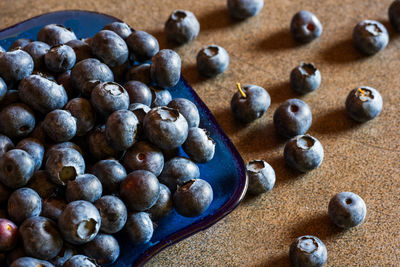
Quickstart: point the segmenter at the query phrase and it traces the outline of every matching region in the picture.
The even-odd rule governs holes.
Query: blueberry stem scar
[[[238,89],[242,96],[245,98],[248,97],[246,95],[242,89],[240,83],[236,83]]]
[[[364,96],[365,96],[365,91],[363,89],[359,88],[358,87],[358,91]]]

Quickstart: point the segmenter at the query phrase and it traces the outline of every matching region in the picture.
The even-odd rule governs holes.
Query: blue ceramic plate
[[[189,99],[197,105],[201,118],[200,127],[205,128],[211,133],[211,137],[216,141],[216,150],[215,157],[208,163],[199,165],[202,179],[207,180],[212,186],[214,193],[214,199],[208,210],[201,216],[194,218],[186,218],[179,215],[174,211],[159,223],[150,242],[144,245],[136,246],[131,245],[122,234],[117,235],[121,248],[121,254],[114,266],[138,266],[144,263],[161,250],[199,231],[209,227],[231,212],[241,201],[245,193],[247,185],[243,160],[229,139],[220,127],[211,113],[195,92],[182,77],[179,83],[169,90],[173,97],[183,97]],[[90,37],[97,33],[105,25],[111,22],[120,21],[116,18],[102,14],[84,11],[60,11],[35,17],[0,31],[0,45],[7,50],[12,42],[20,38],[27,38],[35,40],[38,32],[45,25],[52,23],[60,24],[72,28],[78,38]],[[182,150],[181,155],[185,155]]]

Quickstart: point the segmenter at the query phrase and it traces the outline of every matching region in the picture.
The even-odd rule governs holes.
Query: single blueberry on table
[[[83,245],[82,248],[84,254],[96,260],[97,263],[103,266],[106,265],[111,264],[115,262],[119,256],[120,252],[120,247],[118,242],[112,235],[100,233],[93,240]]]
[[[165,24],[165,32],[168,40],[181,44],[187,43],[195,39],[199,33],[200,29],[200,25],[197,19],[193,13],[189,11],[185,10],[174,10],[171,14]]]
[[[333,223],[339,227],[344,228],[349,228],[354,227],[358,225],[363,221],[365,217],[367,212],[366,205],[363,199],[358,195],[354,193],[350,192],[341,192],[332,197],[329,203],[328,208],[328,212],[331,219]]]
[[[38,139],[34,138],[25,138],[18,143],[16,147],[17,149],[21,149],[25,151],[29,154],[30,154],[33,159],[35,163],[35,171],[37,171],[40,169],[44,155],[45,150],[44,146]]]
[[[264,0],[228,0],[227,2],[227,6],[229,14],[234,18],[239,19],[244,19],[257,15],[261,10],[262,9],[264,4]]]
[[[182,114],[185,118],[188,124],[189,128],[194,127],[198,127],[200,122],[200,118],[198,110],[195,104],[189,100],[184,98],[176,98],[174,99],[168,103],[168,107],[178,110],[180,114]]]
[[[124,226],[127,220],[127,209],[125,205],[122,200],[115,196],[108,195],[101,197],[101,198],[94,203],[99,212],[101,217],[101,225],[100,230],[105,233],[111,234],[119,232]]]
[[[353,89],[348,95],[346,99],[345,105],[347,113],[353,120],[360,122],[365,122],[372,119],[376,117],[381,113],[383,104],[381,95],[376,89],[366,86],[360,86],[360,87]]]
[[[53,141],[58,142],[63,142],[68,141],[73,138],[76,134],[77,130],[77,120],[73,117],[69,111],[57,109],[50,112],[45,116],[43,126],[45,132]]]
[[[375,54],[384,49],[387,45],[389,41],[389,36],[387,31],[384,25],[377,21],[371,20],[364,20],[355,26],[353,33],[353,40],[356,47],[358,49],[363,53],[367,55],[371,55]]]
[[[139,121],[134,113],[128,110],[119,110],[114,112],[108,117],[105,130],[106,136],[108,142],[115,150],[119,151],[123,151],[127,149],[133,145],[137,140],[136,138]]]
[[[95,36],[91,38],[90,42],[90,46],[93,54],[103,62],[110,67],[115,67],[121,65],[127,61],[129,54],[128,46],[122,38],[116,33],[112,31],[108,30],[102,30],[95,35]]]
[[[395,29],[396,31],[400,31],[400,1],[398,0],[394,0],[391,4],[388,10],[389,19],[391,24]]]
[[[88,267],[98,267],[98,266],[95,260],[88,257],[87,256],[78,254],[73,256],[64,263],[63,267],[83,267],[81,266]]]
[[[184,157],[174,157],[166,162],[162,171],[159,177],[159,182],[165,184],[169,188],[171,192],[175,192],[178,186],[182,185],[190,180],[200,178],[200,172],[199,168],[195,163],[188,159]]]
[[[172,99],[172,97],[169,91],[166,89],[161,88],[157,87],[151,87],[152,99],[151,107],[166,106],[167,106]]]
[[[92,58],[88,58],[81,61],[76,64],[71,71],[71,80],[72,86],[86,96],[90,96],[93,89],[99,82],[110,82],[114,81],[114,76],[112,71],[107,65],[102,63],[97,59]]]
[[[34,69],[41,70],[45,68],[45,64],[44,59],[46,53],[50,50],[50,46],[47,44],[43,42],[39,41],[33,41],[26,45],[23,49],[25,51],[32,57],[34,64]]]
[[[301,94],[305,94],[314,91],[320,87],[321,81],[321,76],[320,72],[313,63],[306,63],[302,62],[299,66],[295,67],[291,72],[290,76],[290,80],[291,88],[296,92]]]
[[[76,59],[76,63],[77,63],[85,59],[91,58],[95,57],[94,56],[91,51],[89,44],[81,40],[75,39],[77,40],[72,40],[66,43],[66,45],[70,46],[74,51]]]
[[[201,128],[193,127],[189,129],[187,138],[182,147],[185,152],[189,157],[192,161],[199,163],[205,163],[211,160],[214,156],[216,142],[210,137],[210,133],[206,130]]]
[[[49,262],[44,260],[40,260],[35,258],[29,257],[22,257],[17,259],[9,266],[12,267],[35,267],[39,266],[44,267],[54,267],[54,265]]]
[[[76,60],[76,55],[72,47],[71,47],[67,45],[62,44],[60,45],[51,47],[49,51],[45,54],[44,58],[45,64],[47,69],[53,72],[60,73],[62,73],[66,71],[71,69],[75,64]]]
[[[249,183],[247,192],[253,195],[259,195],[266,192],[270,191],[274,187],[276,179],[275,172],[271,165],[266,162],[267,161],[261,160],[253,160],[248,162],[246,166],[246,174],[248,178]]]
[[[129,214],[125,228],[131,242],[136,245],[143,244],[149,242],[152,236],[154,231],[153,224],[148,213],[144,212],[134,212]]]
[[[34,172],[35,168],[35,163],[33,159],[26,151],[19,149],[11,149],[3,155],[0,159],[0,182],[1,182],[8,187],[15,189],[22,187],[28,183],[32,176]]]
[[[144,131],[149,141],[156,145],[162,149],[173,149],[178,147],[184,143],[187,137],[188,131],[188,124],[186,120],[177,110],[166,107],[156,107],[147,113],[144,119],[143,123]]]
[[[159,44],[156,38],[150,34],[146,32],[142,31],[133,31],[126,40],[126,42],[132,55],[134,59],[141,62],[149,60],[155,55],[159,52]]]
[[[70,202],[78,200],[85,200],[93,203],[101,197],[102,193],[102,185],[98,178],[91,174],[82,174],[84,175],[79,175],[73,180],[68,181],[65,192],[66,201]]]
[[[173,208],[173,204],[171,192],[166,185],[162,184],[160,184],[160,195],[158,199],[154,205],[148,210],[146,212],[150,214],[151,219],[154,221],[158,221],[162,219],[168,215],[172,209]]]
[[[21,49],[16,50],[4,53],[0,53],[0,76],[6,83],[10,87],[17,85],[19,81],[20,81],[29,76],[32,72],[34,68],[34,62],[31,56],[26,52]]]
[[[164,49],[155,54],[152,58],[152,63],[150,67],[150,72],[152,81],[162,88],[172,87],[176,85],[180,79],[181,73],[181,58],[177,53],[172,50],[168,49]]]
[[[49,260],[53,258],[58,255],[63,246],[63,240],[59,232],[55,223],[51,220],[47,218],[38,216],[40,217],[33,217],[26,220],[23,223],[20,227],[19,231],[21,235],[25,252],[29,256],[33,256],[45,260]]]
[[[0,134],[0,158],[8,151],[14,148],[15,147],[13,142],[12,141],[8,136]]]
[[[7,106],[0,111],[0,132],[6,135],[11,138],[19,138],[28,136],[33,130],[35,126],[36,121],[35,120],[35,116],[33,112],[27,105],[20,103],[16,103]]]
[[[72,30],[61,25],[54,24],[50,24],[45,26],[39,31],[39,32],[37,36],[37,40],[46,43],[51,46],[55,46],[60,44],[64,44],[72,40],[73,40],[77,39],[73,31]]]
[[[200,179],[195,179],[187,182],[181,186],[178,187],[173,196],[173,201],[174,207],[179,214],[186,217],[196,217],[202,214],[207,210],[211,203],[213,199],[213,191],[211,185],[207,181]]]
[[[141,103],[145,105],[150,106],[152,101],[152,93],[149,87],[145,84],[139,81],[128,81],[124,86],[124,87],[128,94],[129,95],[130,103]]]
[[[79,245],[87,243],[94,239],[99,231],[101,223],[101,219],[100,214],[96,207],[88,201],[80,200],[69,203],[67,206],[66,206],[58,220],[58,227],[65,241],[66,241],[72,244]]]
[[[318,238],[314,236],[306,235],[298,238],[291,244],[289,253],[291,262],[294,267],[319,267],[324,265],[327,259],[327,251],[326,247],[322,241]]]
[[[132,211],[144,211],[152,207],[158,199],[160,190],[159,182],[156,176],[152,173],[148,171],[144,170],[138,170],[130,173],[126,178],[120,185],[120,196],[124,201],[128,209]]]
[[[32,40],[25,38],[21,38],[16,40],[10,45],[9,50],[10,51],[18,49],[22,49],[26,47],[26,46],[32,42]]]
[[[322,25],[316,16],[312,13],[308,11],[302,10],[295,14],[292,19],[290,25],[290,30],[294,40],[301,43],[308,43],[319,37],[322,33],[323,29]]]
[[[102,184],[104,193],[109,194],[115,194],[119,193],[120,183],[126,178],[127,174],[125,168],[116,160],[110,159],[106,159],[108,160],[103,160],[99,161],[94,165],[92,169],[92,173],[99,179]]]
[[[42,77],[38,75],[31,75],[22,80],[19,85],[18,90],[21,101],[27,105],[35,111],[45,114],[56,109],[62,109],[68,101],[68,97],[63,87],[55,82]]]
[[[18,240],[18,227],[11,221],[7,219],[1,218],[0,219],[0,251],[2,252],[9,251],[14,248],[17,244]]]
[[[280,105],[275,111],[273,117],[273,121],[276,131],[281,135],[287,138],[291,138],[295,136],[305,134],[310,127],[312,123],[312,114],[310,109],[308,105],[304,101],[297,99],[289,99]]]
[[[20,224],[28,218],[38,216],[40,215],[42,208],[42,202],[40,197],[33,189],[23,187],[16,190],[11,194],[9,199],[7,209],[9,217],[10,215],[11,220],[18,224]]]
[[[146,141],[141,141],[136,143],[128,149],[123,158],[123,164],[128,171],[141,170],[146,170],[152,172],[155,176],[159,176],[164,166],[164,158],[162,153],[160,149],[150,143]]]
[[[315,138],[309,135],[298,135],[287,142],[284,149],[284,158],[287,165],[301,172],[306,172],[310,171],[319,167],[323,160],[324,156],[324,150],[320,142]]]
[[[92,129],[95,125],[96,119],[96,115],[90,103],[87,99],[83,98],[74,98],[69,101],[65,107],[66,110],[70,112],[72,116],[76,119],[76,125],[77,129],[76,134],[78,136],[83,136]]]
[[[110,158],[114,158],[118,159],[122,156],[121,152],[116,150],[113,148],[108,144],[105,132],[105,125],[101,125],[103,126],[95,127],[90,133],[89,131],[87,139],[88,145],[88,150],[93,158],[97,160],[100,160]]]
[[[210,45],[201,49],[198,53],[196,58],[197,68],[200,74],[205,75],[203,76],[210,77],[215,76],[221,73],[225,72],[229,64],[229,56],[226,50],[220,46],[214,45]]]
[[[102,30],[108,30],[112,31],[116,33],[123,39],[127,39],[130,34],[132,33],[132,29],[126,23],[122,22],[113,22],[104,26]]]
[[[147,85],[149,85],[151,82],[150,68],[150,64],[142,64],[134,66],[133,66],[127,71],[126,78],[127,81],[138,81],[143,83]]]
[[[237,85],[239,90],[234,94],[231,100],[231,109],[235,118],[240,121],[245,123],[249,123],[261,117],[266,111],[269,108],[271,101],[270,95],[268,93],[265,89],[259,86],[255,85],[245,85],[242,89],[239,83]]]

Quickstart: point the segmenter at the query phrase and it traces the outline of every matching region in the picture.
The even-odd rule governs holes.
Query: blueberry
[[[7,219],[1,218],[0,219],[0,251],[3,252],[8,251],[12,249],[17,245],[18,239],[18,229],[16,225],[11,221]]]
[[[62,44],[60,45],[51,47],[51,48],[46,54],[44,57],[45,64],[47,68],[48,69],[53,72],[61,73],[71,69],[75,64],[76,60],[76,56],[74,51],[71,47],[67,45]]]
[[[42,203],[42,211],[41,216],[51,219],[57,222],[63,211],[67,205],[67,202],[62,197],[58,196],[59,197],[51,197],[43,200]]]
[[[249,123],[261,117],[266,111],[270,107],[271,99],[267,91],[263,88],[259,86],[255,85],[245,85],[242,91],[239,83],[237,84],[239,91],[234,94],[231,100],[231,109],[235,118],[240,121],[245,123]]]
[[[183,144],[187,137],[188,131],[188,125],[186,120],[177,110],[166,107],[156,107],[147,113],[144,119],[143,125],[145,133],[148,139],[157,146],[162,149],[173,149],[178,147]]]
[[[67,260],[63,266],[64,267],[83,267],[81,266],[88,267],[98,267],[98,266],[95,260],[88,257],[84,255],[74,255],[68,260]]]
[[[132,103],[131,105],[130,103],[129,110],[131,111],[135,114],[139,122],[139,126],[142,126],[144,119],[146,115],[151,109],[149,106],[139,103]]]
[[[264,0],[228,0],[227,3],[228,10],[230,15],[234,18],[239,19],[245,19],[256,15],[260,12],[263,7],[264,3]]]
[[[111,264],[115,262],[119,256],[120,252],[120,248],[118,242],[112,235],[106,234],[98,234],[94,239],[83,246],[83,250],[84,254],[96,260],[97,263],[103,266],[104,265]]]
[[[168,103],[168,107],[178,110],[180,114],[182,114],[185,118],[188,124],[189,128],[194,127],[198,127],[200,122],[200,118],[198,110],[195,104],[189,100],[184,98],[176,98],[174,99]]]
[[[4,80],[0,77],[0,101],[1,101],[6,97],[7,93],[7,86]]]
[[[194,14],[192,12],[184,10],[174,10],[171,14],[165,24],[165,30],[168,40],[181,44],[187,43],[195,39],[199,33],[200,29],[200,25]]]
[[[188,136],[182,147],[185,152],[189,157],[192,161],[199,163],[204,163],[210,161],[214,157],[215,149],[215,142],[209,135],[211,134],[206,130],[201,128],[195,127],[189,128]]]
[[[225,72],[229,64],[229,56],[227,52],[223,47],[215,45],[210,45],[203,48],[198,52],[196,60],[197,64],[197,68],[200,73],[205,76],[210,77],[215,76],[221,73]]]
[[[391,4],[388,10],[389,19],[391,23],[391,24],[395,29],[396,31],[400,31],[400,1],[398,0],[394,0]]]
[[[23,102],[27,105],[34,110],[39,112],[45,114],[56,109],[60,109],[64,107],[68,100],[67,94],[62,86],[54,82],[42,77],[38,75],[31,75],[20,82],[19,87],[19,96],[22,102]]]
[[[148,209],[154,205],[158,198],[160,189],[159,182],[156,176],[152,173],[148,171],[144,170],[138,170],[130,173],[126,178],[120,185],[120,195],[129,210],[139,211],[143,211]]]
[[[322,25],[316,16],[312,13],[308,11],[302,10],[293,16],[290,25],[290,29],[293,39],[298,42],[303,43],[308,43],[319,37],[322,33],[323,29]]]
[[[285,137],[289,138],[306,133],[310,127],[312,123],[312,114],[310,109],[308,105],[304,101],[297,99],[289,99],[279,106],[275,111],[273,116],[273,120],[276,131],[281,135]]]
[[[137,81],[128,81],[124,86],[129,96],[130,102],[131,103],[141,103],[145,105],[150,106],[152,101],[152,93],[149,87],[145,84],[141,82]]]
[[[159,45],[157,39],[149,33],[142,31],[133,31],[126,40],[126,42],[132,55],[133,55],[134,59],[141,62],[149,60],[155,55],[159,52]]]
[[[108,195],[102,197],[98,200],[95,203],[96,208],[99,210],[101,218],[101,226],[100,230],[105,233],[111,234],[119,232],[124,226],[126,222],[127,218],[127,209],[125,205],[118,197]]]
[[[95,238],[100,228],[101,223],[101,219],[100,215],[98,211],[94,205],[87,201],[80,200],[69,203],[63,211],[58,221],[58,226],[63,236],[64,240],[70,243],[77,245],[83,244],[89,242]]]
[[[44,217],[33,217],[24,221],[19,230],[23,241],[24,249],[28,256],[34,256],[40,259],[48,260],[54,258],[59,253],[63,246],[63,239],[58,231],[55,223],[49,219]]]
[[[15,189],[26,185],[34,173],[35,163],[33,159],[26,151],[19,149],[12,149],[5,153],[0,159],[0,182],[9,187]]]
[[[287,142],[284,149],[284,158],[286,163],[291,167],[301,172],[306,172],[310,171],[319,167],[323,160],[324,156],[324,150],[320,142],[315,138],[309,135],[298,135]]]
[[[326,247],[322,241],[314,236],[306,235],[298,238],[291,244],[289,253],[291,262],[295,267],[319,267],[324,265],[326,261],[327,257],[327,251]]]
[[[70,202],[78,200],[85,200],[93,203],[101,197],[102,193],[102,185],[98,178],[91,174],[82,174],[84,175],[79,175],[73,180],[68,181],[65,193],[66,201]]]
[[[387,31],[384,25],[377,21],[371,20],[364,20],[355,26],[353,33],[353,40],[356,47],[358,49],[363,53],[367,55],[371,55],[375,54],[384,49],[387,45],[389,41],[389,36]]]
[[[76,63],[89,58],[93,58],[94,56],[91,51],[89,44],[81,40],[75,39],[77,40],[71,40],[65,44],[69,46],[74,50],[74,51],[76,59]]]
[[[173,203],[172,199],[171,192],[166,185],[162,184],[160,184],[160,195],[158,199],[154,205],[148,210],[147,211],[150,215],[151,219],[155,221],[158,221],[165,217],[169,214],[173,207]]]
[[[376,89],[366,86],[361,86],[352,90],[347,97],[345,104],[346,110],[349,116],[356,121],[361,122],[365,122],[374,118],[378,116],[381,112],[383,103],[382,102],[382,98],[380,94]]]
[[[127,44],[125,42],[119,35],[112,31],[106,30],[102,30],[95,35],[95,36],[91,38],[90,44],[91,48],[93,54],[103,62],[110,67],[118,66],[126,62],[128,58],[129,52]]]
[[[112,113],[108,118],[106,124],[106,137],[108,142],[114,149],[119,151],[123,151],[127,149],[133,145],[136,141],[137,130],[139,122],[135,114],[128,110],[119,110]]]
[[[290,82],[292,89],[296,92],[301,94],[305,94],[317,90],[321,83],[321,75],[319,70],[315,67],[313,63],[306,63],[302,62],[299,66],[295,67],[291,72],[290,77]]]
[[[121,182],[126,178],[127,174],[124,167],[116,160],[108,159],[110,160],[102,160],[97,162],[93,167],[92,172],[102,183],[104,192],[112,194],[119,193],[119,187]]]
[[[151,80],[150,69],[150,64],[139,64],[141,65],[134,66],[128,70],[127,74],[126,75],[126,80],[129,81],[138,81],[143,83],[147,85],[150,84]]]
[[[65,243],[62,249],[60,251],[57,256],[52,259],[51,258],[51,262],[56,266],[54,267],[62,267],[65,263],[68,260],[78,252],[76,250],[72,245]]]
[[[110,82],[114,81],[113,73],[107,65],[102,63],[98,60],[93,58],[89,58],[79,62],[75,65],[71,71],[71,82],[73,87],[85,95],[90,95],[94,87],[100,82]]]
[[[123,158],[123,164],[128,171],[141,170],[146,170],[152,172],[155,176],[159,176],[164,166],[164,158],[162,153],[160,149],[150,143],[146,141],[141,141],[134,144],[126,153]]]
[[[76,176],[83,174],[85,170],[85,163],[83,158],[81,154],[77,150],[70,148],[61,148],[54,150],[48,157],[45,167],[49,174],[52,181],[57,184],[62,185],[66,185],[67,182],[76,178]]]
[[[42,208],[42,204],[40,196],[33,190],[29,188],[20,188],[14,191],[11,195],[8,201],[8,213],[11,219],[18,224],[22,223],[26,219],[32,217],[39,216]]]
[[[88,149],[90,153],[94,158],[95,159],[99,160],[113,157],[114,158],[120,158],[121,154],[120,152],[112,148],[108,143],[106,138],[105,129],[105,125],[94,128],[91,132],[89,132],[87,141],[88,143]]]
[[[91,94],[91,103],[93,107],[97,112],[106,117],[115,111],[119,110],[128,109],[129,105],[129,95],[123,87],[117,83],[113,82],[107,82],[103,83],[99,83],[93,90]]]
[[[11,193],[11,190],[4,185],[5,184],[0,183],[0,206],[2,207],[6,205],[8,201],[8,199]],[[3,217],[1,216],[0,216],[1,219]]]
[[[0,75],[9,87],[16,86],[18,82],[29,76],[32,72],[34,67],[34,63],[32,57],[26,52],[22,50],[16,50],[4,53],[0,53]]]
[[[42,162],[44,155],[44,147],[43,145],[38,139],[34,138],[27,138],[22,140],[18,143],[16,147],[17,149],[21,149],[25,151],[29,154],[30,154],[33,159],[35,163],[35,171],[39,170],[42,164]]]
[[[72,30],[61,25],[51,24],[44,26],[39,32],[37,36],[37,40],[48,44],[51,46],[55,46],[60,44],[64,44],[71,40],[77,39],[73,31]]]
[[[35,126],[35,118],[34,114],[30,108],[24,104],[20,103],[12,104],[4,108],[0,112],[0,131],[4,134],[11,138],[19,138],[28,136],[33,130]]]
[[[358,225],[363,221],[365,217],[367,212],[365,203],[363,199],[355,193],[349,192],[341,192],[332,197],[329,203],[328,210],[329,215],[333,223],[339,227],[344,228],[349,228],[354,227]]]
[[[178,187],[176,191],[173,196],[173,201],[174,207],[179,214],[186,217],[196,217],[202,214],[207,210],[211,203],[213,199],[213,191],[211,185],[207,181],[200,179],[193,179]]]
[[[258,195],[270,191],[274,187],[276,179],[275,172],[273,168],[266,161],[262,160],[251,160],[246,166],[246,174],[248,178],[249,183],[247,192],[254,195]]]
[[[85,135],[88,132],[95,126],[95,120],[96,118],[95,113],[90,103],[87,99],[83,98],[74,98],[69,101],[65,107],[66,110],[70,112],[72,116],[76,119],[76,126],[77,128],[76,135],[79,136]]]
[[[109,68],[112,70],[114,77],[114,79],[116,82],[123,83],[126,76],[127,71],[130,66],[128,61],[126,61],[126,62],[120,65],[113,67]]]
[[[39,41],[34,41],[29,43],[22,49],[25,51],[32,57],[34,64],[34,69],[36,69],[40,70],[45,68],[45,64],[44,59],[46,53],[50,50],[50,46],[47,44],[43,42]]]
[[[47,261],[41,260],[35,258],[29,257],[22,257],[17,259],[11,264],[11,266],[9,267],[35,267],[39,266],[44,267],[54,267],[54,265]]]
[[[63,142],[67,141],[71,139],[76,135],[77,127],[77,120],[71,114],[71,113],[65,110],[57,110],[50,111],[45,117],[43,126],[46,133],[53,141],[58,142]]]
[[[82,156],[84,155],[84,151],[76,144],[72,142],[61,142],[63,143],[58,143],[50,146],[48,147],[45,153],[44,160],[47,161],[47,159],[51,153],[54,153],[52,152],[61,148],[70,148],[75,150],[79,152]]]
[[[0,81],[0,86],[3,88],[0,90],[6,90],[6,92],[4,96],[2,98],[0,102],[1,107],[3,108],[11,104],[21,102],[21,99],[20,101],[18,90],[11,90],[13,89],[7,90],[7,86],[5,89],[3,86],[5,85],[6,87],[5,83],[3,84],[4,83]],[[1,85],[2,84],[4,85]]]
[[[171,87],[175,86],[178,82],[180,78],[181,74],[181,61],[180,57],[177,53],[172,50],[164,49],[159,51],[156,55],[154,55],[152,59],[152,63],[150,69],[151,77],[152,81],[156,83],[159,86],[164,88]]]
[[[8,151],[14,148],[14,145],[11,139],[5,135],[0,134],[0,158]]]
[[[25,38],[21,38],[16,40],[10,45],[9,50],[10,51],[17,49],[22,49],[26,47],[26,46],[32,42],[32,40]]]
[[[132,32],[131,28],[125,23],[121,22],[113,22],[104,26],[102,30],[108,30],[112,31],[116,33],[123,39],[127,39],[128,37]]]
[[[182,185],[192,179],[196,179],[200,177],[200,171],[198,166],[190,160],[186,158],[182,157],[174,157],[165,163],[163,170],[159,177],[159,181],[164,184],[169,188],[171,192],[175,192],[178,186]]]
[[[166,106],[167,106],[172,99],[172,97],[169,91],[168,90],[157,87],[151,87],[152,99],[151,107]]]
[[[56,80],[56,81],[58,84],[63,86],[65,91],[66,91],[68,98],[71,99],[78,96],[80,93],[79,91],[72,86],[71,77],[71,70],[69,70],[65,72],[57,75]]]
[[[153,224],[148,213],[144,212],[135,212],[129,214],[125,228],[129,237],[131,242],[136,245],[143,244],[149,242],[154,233]]]

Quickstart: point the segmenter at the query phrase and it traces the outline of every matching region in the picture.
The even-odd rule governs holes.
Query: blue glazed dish
[[[200,127],[207,129],[216,143],[216,149],[214,158],[206,164],[199,164],[202,179],[207,180],[212,186],[214,193],[214,199],[208,210],[200,216],[195,218],[185,218],[173,211],[159,223],[150,242],[140,246],[133,246],[126,238],[123,232],[116,235],[121,247],[121,253],[117,262],[112,265],[119,267],[132,266],[141,266],[153,256],[163,249],[181,240],[209,227],[230,213],[240,202],[244,196],[247,188],[247,183],[243,161],[240,155],[230,140],[220,127],[208,108],[182,76],[179,82],[175,87],[169,89],[174,98],[181,97],[186,98],[195,103],[199,110],[201,120]],[[63,25],[72,29],[78,38],[91,37],[109,23],[121,20],[107,15],[93,12],[72,10],[49,13],[35,17],[0,31],[0,44],[4,49],[8,49],[11,43],[17,39],[24,38],[35,40],[38,32],[45,25],[54,23]],[[181,149],[180,154],[186,156]]]

